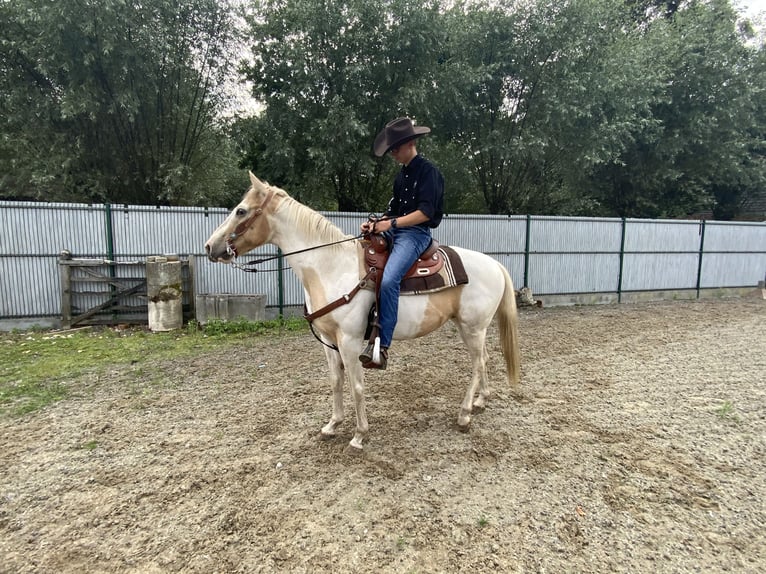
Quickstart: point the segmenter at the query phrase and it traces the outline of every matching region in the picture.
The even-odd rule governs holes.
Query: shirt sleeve
[[[385,216],[400,215],[399,212],[400,206],[399,189],[401,177],[401,173],[399,173],[396,178],[394,183],[393,190],[393,195],[389,201],[386,210],[384,214]]]
[[[443,188],[444,186],[442,174],[431,164],[427,164],[423,166],[418,182],[418,197],[417,208],[421,211],[433,221],[438,224],[438,221],[434,221],[438,216],[439,220],[443,205]]]

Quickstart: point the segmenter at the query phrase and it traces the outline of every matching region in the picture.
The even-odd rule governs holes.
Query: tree
[[[638,34],[622,7],[610,1],[572,2],[541,0],[534,3],[513,2],[469,3],[455,6],[449,22],[451,44],[442,86],[448,86],[441,119],[443,129],[462,149],[462,161],[470,168],[475,189],[481,190],[487,210],[492,213],[586,213],[594,208],[591,198],[582,192],[582,177],[590,167],[612,161],[618,156],[638,125],[647,121],[648,80],[652,75]]]
[[[708,2],[692,2],[677,11],[672,19],[652,22],[648,28],[646,41],[654,53],[653,60],[662,77],[651,106],[651,115],[655,121],[636,133],[632,144],[621,155],[618,161],[595,169],[591,180],[605,213],[637,217],[676,217],[711,208],[717,217],[734,217],[741,193],[763,179],[763,165],[754,160],[759,128],[762,135],[763,119],[757,116],[764,86],[763,75],[755,73],[753,50],[746,47],[737,30],[736,15],[727,0],[712,0]]]
[[[252,41],[252,61],[245,67],[245,75],[253,83],[253,95],[266,106],[263,114],[241,126],[239,142],[246,155],[246,164],[264,178],[289,188],[292,194],[313,206],[357,211],[382,209],[390,194],[390,179],[387,175],[393,164],[372,158],[372,139],[385,123],[398,115],[412,115],[423,122],[428,119],[434,87],[434,69],[443,43],[438,3],[397,0],[374,2],[363,0],[260,0],[254,3],[249,21]]]
[[[228,152],[219,115],[227,95],[221,91],[232,59],[231,44],[236,35],[229,4],[212,0],[192,0],[181,3],[171,0],[60,0],[54,3],[41,0],[21,0],[0,5],[0,19],[8,37],[0,43],[0,67],[2,71],[0,165],[5,175],[0,180],[0,193],[6,197],[140,203],[204,203],[222,192],[233,161],[233,150]]]

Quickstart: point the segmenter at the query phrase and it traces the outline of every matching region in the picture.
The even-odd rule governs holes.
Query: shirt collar
[[[404,166],[403,165],[403,169],[408,170],[413,170],[418,168],[422,162],[423,160],[422,156],[418,153],[411,161],[408,165]]]

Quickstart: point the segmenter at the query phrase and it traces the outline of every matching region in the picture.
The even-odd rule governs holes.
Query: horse
[[[344,378],[348,377],[356,414],[356,430],[346,450],[355,454],[361,453],[369,430],[364,397],[364,371],[358,355],[364,345],[369,313],[375,297],[373,290],[357,289],[352,299],[348,294],[364,274],[364,246],[360,238],[347,235],[325,217],[291,197],[286,191],[261,181],[250,172],[250,187],[240,202],[207,240],[205,248],[209,261],[236,264],[236,258],[259,246],[268,243],[279,247],[303,286],[307,314],[340,300],[341,304],[312,321],[312,327],[325,343],[324,349],[329,369],[333,400],[331,419],[320,430],[320,438],[334,438],[344,418],[343,392]],[[512,279],[503,265],[486,254],[457,247],[451,247],[461,257],[468,279],[468,283],[431,293],[401,296],[394,340],[408,340],[429,334],[451,319],[469,353],[472,365],[472,377],[460,407],[457,421],[458,429],[468,431],[472,413],[484,410],[490,392],[486,368],[489,353],[486,349],[486,333],[495,315],[509,384],[516,385],[520,383],[520,358],[516,301]]]

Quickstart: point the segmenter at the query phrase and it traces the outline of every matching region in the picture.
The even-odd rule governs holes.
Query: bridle
[[[245,220],[241,222],[227,238],[226,242],[227,246],[227,254],[231,255],[235,260],[238,255],[233,242],[241,235],[250,228],[255,221],[257,217],[261,215],[274,194],[273,189],[270,189],[260,206],[253,211],[252,215]]]

